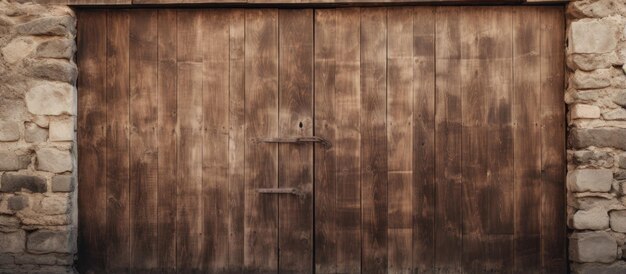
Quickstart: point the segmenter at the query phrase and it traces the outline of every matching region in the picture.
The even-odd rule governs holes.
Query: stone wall
[[[582,0],[571,2],[568,7],[568,38],[567,63],[569,68],[568,87],[564,98],[568,106],[569,139],[567,184],[568,192],[568,224],[570,228],[569,255],[572,262],[571,267],[574,273],[626,273],[626,188],[626,65],[626,0]]]
[[[75,20],[72,11],[68,7],[17,3],[0,0],[0,228],[0,273],[60,273],[71,272],[76,250],[75,185],[75,133],[76,94],[75,85],[77,69],[73,61],[74,50]]]

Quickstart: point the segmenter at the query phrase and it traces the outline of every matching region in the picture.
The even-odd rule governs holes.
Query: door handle
[[[257,188],[256,191],[261,194],[287,194],[299,196],[304,195],[304,193],[298,189],[296,188]]]
[[[256,142],[273,143],[303,143],[307,142],[320,143],[324,148],[329,149],[333,146],[329,141],[324,138],[316,136],[305,136],[303,137],[271,137],[257,138],[252,140]]]

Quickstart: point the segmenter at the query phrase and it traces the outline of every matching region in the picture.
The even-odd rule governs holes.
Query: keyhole
[[[303,124],[301,121],[299,124],[300,129],[301,128],[303,128]]]

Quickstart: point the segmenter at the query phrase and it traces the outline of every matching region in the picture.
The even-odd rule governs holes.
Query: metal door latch
[[[307,142],[320,143],[324,148],[329,149],[332,147],[332,144],[327,140],[321,137],[315,136],[308,136],[304,137],[273,137],[257,138],[252,140],[256,142],[273,143],[303,143]]]
[[[303,192],[296,188],[257,188],[256,191],[261,194],[288,194],[300,196],[305,194]]]

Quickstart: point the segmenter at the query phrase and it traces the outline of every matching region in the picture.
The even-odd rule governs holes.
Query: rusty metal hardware
[[[324,148],[329,149],[332,147],[332,144],[327,140],[321,137],[315,136],[308,136],[304,137],[275,137],[257,138],[253,140],[257,142],[272,143],[303,143],[307,142],[320,143]]]
[[[288,194],[300,196],[304,194],[298,189],[296,188],[257,188],[256,191],[261,194]]]

